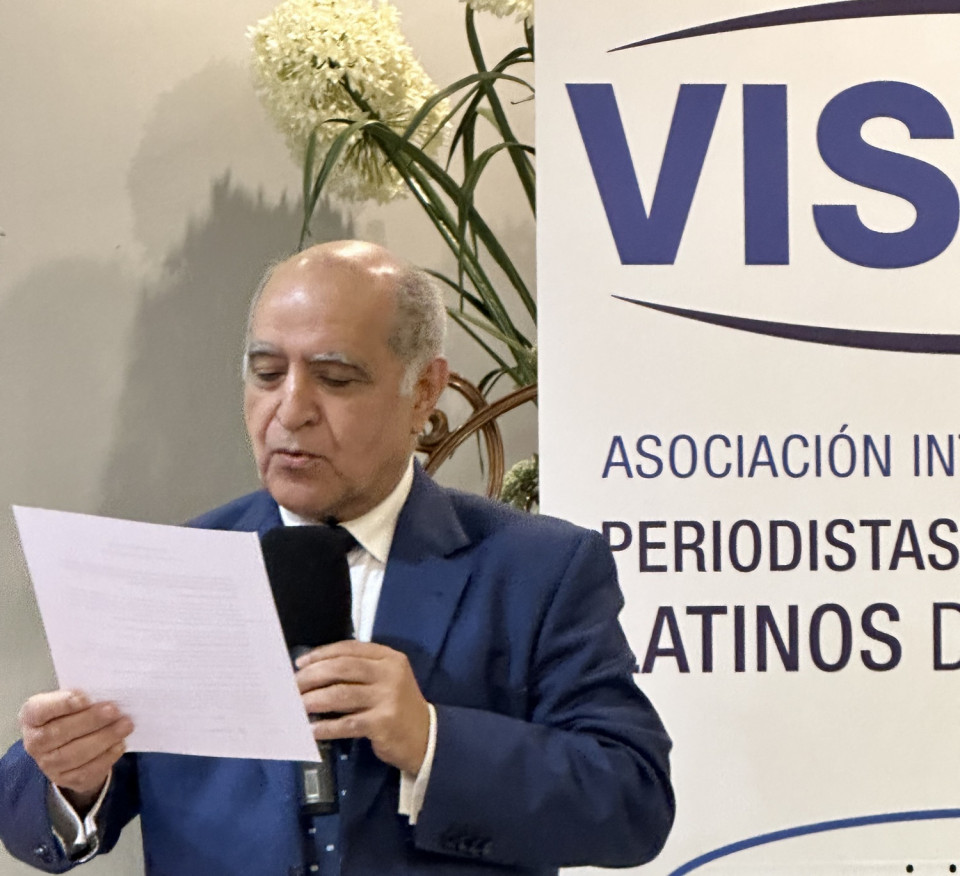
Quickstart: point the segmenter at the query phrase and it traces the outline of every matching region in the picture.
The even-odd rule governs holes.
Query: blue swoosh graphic
[[[800,836],[837,830],[878,824],[960,818],[960,809],[939,809],[911,811],[864,816],[820,822],[772,832],[736,842],[708,852],[683,864],[671,872],[668,876],[682,876],[714,860],[754,847]]]
[[[955,14],[960,12],[960,0],[840,0],[838,1],[773,11],[733,18],[689,28],[634,42],[614,48],[611,52],[705,35],[719,34],[775,26],[850,19],[932,14]]]
[[[786,339],[837,346],[894,352],[960,355],[960,335],[911,333],[857,330],[774,322],[681,308],[614,295],[616,299],[660,312],[727,328]]]

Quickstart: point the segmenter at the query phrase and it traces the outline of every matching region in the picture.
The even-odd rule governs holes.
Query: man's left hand
[[[430,722],[428,705],[421,693],[405,654],[382,645],[348,640],[317,648],[298,659],[296,677],[305,708],[310,715],[335,713],[337,717],[319,719],[313,723],[314,737],[319,740],[368,737],[378,758],[404,771],[415,774],[419,771],[427,749]]]

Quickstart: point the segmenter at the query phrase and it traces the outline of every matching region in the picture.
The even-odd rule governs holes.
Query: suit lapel
[[[373,630],[373,640],[406,653],[421,690],[428,701],[430,677],[471,572],[469,552],[463,550],[470,542],[448,495],[417,467],[411,493],[399,517],[388,561]],[[387,776],[396,774],[376,758],[365,739],[358,747],[354,778],[354,795],[349,808],[359,816],[368,811]]]
[[[261,491],[252,495],[252,500],[244,512],[233,525],[234,530],[256,532],[262,537],[269,530],[282,525],[278,507],[276,501],[265,491]]]
[[[470,574],[470,563],[461,551],[469,542],[448,495],[417,467],[411,492],[399,518],[387,565],[373,631],[373,640],[406,653],[422,690],[426,693],[431,672]]]

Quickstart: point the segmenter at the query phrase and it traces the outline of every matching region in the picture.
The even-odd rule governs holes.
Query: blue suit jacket
[[[665,841],[674,813],[668,766],[669,739],[652,707],[632,681],[635,662],[616,618],[623,602],[610,552],[597,534],[548,517],[523,515],[486,500],[438,487],[418,469],[410,496],[399,517],[376,617],[373,639],[406,653],[425,697],[437,706],[437,750],[423,809],[415,826],[397,813],[399,773],[376,758],[366,739],[355,743],[341,809],[341,865],[344,876],[399,874],[553,873],[561,865],[626,866],[653,858]],[[297,817],[297,768],[289,763],[143,754],[126,756],[118,765],[101,816],[104,851],[114,846],[123,825],[140,812],[147,872],[153,876],[288,876],[301,862],[301,833]],[[45,818],[46,781],[18,743],[0,762],[0,836],[13,854],[53,873],[69,869]],[[237,500],[191,522],[191,526],[263,532],[281,523],[275,502],[262,491]]]

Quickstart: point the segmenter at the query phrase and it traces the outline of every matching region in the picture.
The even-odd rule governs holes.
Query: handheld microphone
[[[316,647],[351,638],[353,634],[351,614],[352,593],[346,553],[349,548],[344,539],[347,531],[329,526],[281,526],[268,531],[261,540],[262,553],[286,644],[293,661]],[[317,741],[320,763],[302,763],[302,814],[309,816],[337,812],[338,796],[330,741]]]

